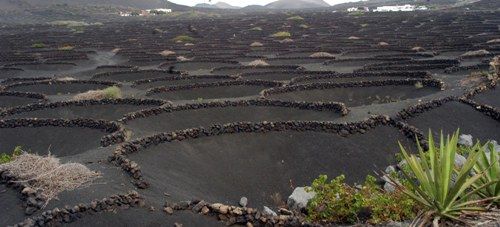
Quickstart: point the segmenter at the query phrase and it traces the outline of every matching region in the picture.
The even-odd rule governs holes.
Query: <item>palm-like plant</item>
[[[484,206],[478,205],[493,198],[486,197],[480,200],[471,200],[471,196],[477,193],[493,183],[485,183],[478,181],[485,176],[484,172],[480,172],[472,176],[469,174],[477,162],[480,152],[471,152],[461,168],[457,169],[454,164],[455,156],[457,152],[459,134],[458,130],[451,138],[447,135],[446,142],[441,132],[439,147],[435,145],[431,132],[429,132],[429,147],[426,153],[417,139],[418,156],[407,152],[404,147],[399,143],[402,154],[407,163],[408,168],[403,168],[403,173],[408,183],[407,185],[400,185],[396,179],[391,180],[395,186],[414,200],[426,208],[426,211],[421,213],[414,222],[424,224],[431,222],[434,226],[438,226],[441,219],[450,219],[456,221],[460,221],[459,216],[463,211],[485,211]],[[477,185],[472,190],[472,185]]]
[[[471,150],[479,150],[479,157],[477,162],[473,169],[476,173],[484,173],[482,177],[476,181],[473,185],[474,188],[479,188],[485,184],[491,184],[487,187],[482,188],[484,189],[478,191],[478,195],[482,198],[500,197],[500,161],[499,153],[495,151],[494,145],[489,142],[485,145],[488,147],[489,152],[487,152],[485,148],[478,143],[473,147],[472,146]],[[494,202],[496,205],[500,205],[500,200],[495,198]]]

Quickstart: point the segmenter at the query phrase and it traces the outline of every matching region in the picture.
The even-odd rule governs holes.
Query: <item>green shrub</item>
[[[41,43],[34,43],[33,45],[32,43],[32,48],[44,48],[47,46],[45,44]]]
[[[174,38],[173,37],[173,41],[178,42],[184,42],[182,43],[189,42],[194,42],[195,40],[194,38],[187,35],[180,35],[178,36]]]
[[[416,204],[408,197],[399,191],[391,192],[384,192],[377,183],[374,177],[368,176],[363,186],[359,189],[344,183],[345,177],[342,175],[328,182],[326,175],[321,175],[313,181],[312,186],[307,189],[316,193],[315,197],[309,202],[307,207],[308,213],[307,217],[308,221],[323,223],[334,223],[351,224],[359,222],[358,214],[363,211],[369,211],[369,216],[367,222],[371,224],[378,224],[391,221],[401,221],[410,219],[414,217],[416,212]]]
[[[402,171],[408,183],[407,185],[398,184],[394,178],[393,182],[397,188],[410,197],[424,208],[425,213],[422,213],[416,221],[425,225],[430,224],[431,220],[433,225],[438,226],[441,219],[450,219],[456,221],[460,221],[459,216],[463,211],[485,211],[484,207],[477,205],[486,200],[471,200],[471,197],[492,183],[483,183],[479,181],[485,174],[480,172],[473,176],[470,175],[472,169],[478,160],[480,152],[470,151],[467,160],[459,170],[454,164],[458,146],[459,133],[457,130],[450,139],[449,135],[445,140],[441,132],[439,147],[436,147],[431,131],[428,136],[429,146],[428,151],[424,151],[417,139],[419,156],[407,152],[404,147],[400,144],[401,153],[409,168],[403,168]],[[477,185],[474,189],[470,186]]]
[[[468,153],[475,151],[479,151],[480,154],[478,160],[473,168],[475,173],[484,173],[480,179],[472,185],[475,188],[479,188],[483,185],[490,184],[490,185],[479,190],[478,194],[481,198],[485,199],[493,197],[500,197],[500,157],[499,153],[495,151],[494,145],[489,142],[483,146],[479,143],[472,147]],[[498,207],[500,204],[500,199],[498,198],[493,201]],[[486,147],[488,149],[483,149]]]
[[[286,38],[290,38],[291,36],[290,32],[282,31],[278,32],[277,32],[272,35],[271,36],[275,38],[285,39]]]
[[[294,21],[302,21],[305,19],[303,17],[296,15],[298,16],[294,16],[287,18],[287,20]]]
[[[4,153],[0,154],[0,164],[4,164],[12,161],[14,157],[18,156],[22,154],[22,147],[17,145],[12,153],[13,154],[8,154]]]
[[[104,94],[105,94],[105,98],[110,99],[117,99],[122,97],[121,89],[120,88],[116,86],[111,86],[113,87],[109,87],[103,90]]]

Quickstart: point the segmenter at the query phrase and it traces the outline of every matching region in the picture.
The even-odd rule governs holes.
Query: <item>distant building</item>
[[[367,7],[351,7],[353,8],[349,8],[348,7],[347,12],[359,12],[357,11],[365,12],[369,12],[369,8]]]
[[[148,12],[146,13],[157,15],[171,13],[172,11],[172,9],[160,8],[156,8],[158,9],[151,9],[145,10]]]
[[[123,17],[127,17],[132,16],[130,12],[119,12],[119,15]]]
[[[406,11],[425,10],[427,10],[427,7],[423,6],[425,8],[420,7],[416,7],[413,5],[405,4],[407,5],[398,6],[400,5],[392,6],[386,6],[378,7],[372,11],[375,12],[389,12]]]

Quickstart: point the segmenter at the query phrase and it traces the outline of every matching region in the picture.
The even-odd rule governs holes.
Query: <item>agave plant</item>
[[[425,208],[425,212],[420,213],[414,223],[425,225],[432,222],[433,226],[438,226],[442,219],[447,219],[460,222],[459,216],[462,212],[471,211],[484,211],[485,207],[480,205],[486,201],[496,199],[486,196],[480,200],[472,200],[471,197],[481,191],[485,188],[493,184],[492,182],[483,182],[479,181],[485,176],[484,172],[480,172],[475,175],[470,174],[478,159],[480,154],[479,152],[471,152],[462,167],[459,170],[454,164],[455,157],[457,152],[459,134],[458,130],[451,137],[447,136],[446,141],[441,132],[439,147],[436,146],[431,132],[429,132],[428,145],[428,149],[426,153],[417,139],[418,155],[409,154],[403,146],[399,144],[404,159],[407,162],[408,168],[403,168],[403,175],[409,183],[405,185],[399,184],[396,179],[391,179],[394,185],[400,190]]]
[[[478,150],[479,154],[480,154],[477,162],[473,169],[476,173],[480,173],[484,172],[483,176],[477,181],[473,184],[473,188],[479,188],[485,184],[491,184],[487,187],[482,188],[484,189],[478,191],[478,195],[482,198],[499,197],[500,195],[500,166],[499,159],[500,161],[499,153],[495,151],[494,145],[489,142],[484,146],[482,146],[478,143],[470,149],[474,150]],[[494,202],[496,205],[500,205],[500,199],[495,199]],[[488,153],[484,147],[487,147],[489,152]]]

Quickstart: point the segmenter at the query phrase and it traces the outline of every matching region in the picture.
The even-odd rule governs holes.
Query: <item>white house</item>
[[[351,7],[353,8],[349,8],[348,7],[347,12],[356,12],[358,11],[369,12],[369,8],[367,7]]]
[[[145,10],[149,13],[154,12],[171,13],[172,11],[172,9],[160,8],[156,8],[158,9],[151,9]]]
[[[416,9],[414,5],[405,4],[407,5],[398,6],[400,5],[392,6],[387,6],[377,7],[377,8],[372,11],[374,12],[388,12],[405,11],[413,11]]]

